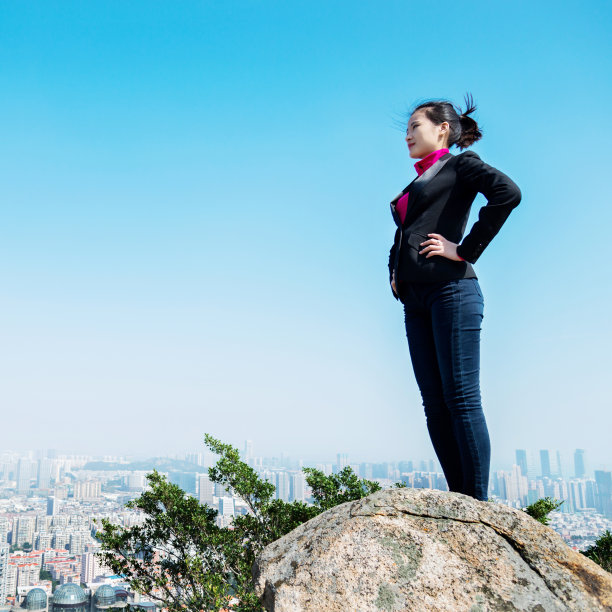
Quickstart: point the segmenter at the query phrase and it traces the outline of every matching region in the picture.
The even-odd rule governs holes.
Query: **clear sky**
[[[352,461],[434,457],[410,364],[401,311],[388,286],[387,259],[394,228],[387,203],[416,175],[396,120],[422,99],[444,97],[460,103],[466,90],[474,94],[485,138],[473,148],[489,163],[515,179],[524,199],[475,266],[486,298],[482,343],[482,393],[492,441],[493,465],[513,462],[514,448],[586,449],[592,467],[612,467],[610,378],[610,141],[612,4],[606,0],[558,2],[288,1],[41,1],[0,3],[0,186],[1,448],[49,448],[82,452],[159,454],[201,450],[205,431],[238,445],[252,438],[255,453],[329,459],[344,451]]]

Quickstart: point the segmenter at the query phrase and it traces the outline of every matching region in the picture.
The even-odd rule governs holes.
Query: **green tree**
[[[549,524],[548,514],[561,506],[565,502],[562,500],[556,500],[548,497],[538,499],[538,500],[524,509],[525,512],[537,520],[545,525]]]
[[[594,545],[586,549],[583,554],[598,564],[604,569],[609,572],[612,572],[612,534],[608,529],[595,541]]]
[[[327,476],[319,470],[311,468],[302,469],[307,475],[307,481],[312,490],[315,506],[320,513],[344,502],[359,499],[381,489],[378,483],[359,478],[348,465],[338,473]]]
[[[302,502],[288,503],[275,498],[275,486],[260,477],[248,464],[241,461],[238,450],[206,434],[205,443],[218,457],[217,464],[208,470],[211,481],[218,483],[243,500],[248,508],[248,514],[235,517],[231,527],[219,527],[216,522],[217,511],[199,502],[155,471],[147,476],[149,487],[141,496],[127,503],[127,507],[141,511],[143,519],[141,524],[126,529],[103,519],[101,529],[97,534],[102,546],[99,558],[116,573],[125,576],[133,589],[150,597],[171,612],[217,610],[226,606],[229,599],[234,597],[240,602],[233,610],[244,612],[261,611],[261,605],[254,593],[251,572],[255,558],[265,546],[321,512],[338,504],[360,498],[381,488],[377,483],[359,479],[348,467],[337,475],[326,476],[318,470],[306,469],[306,480],[312,488],[315,504],[310,506]]]

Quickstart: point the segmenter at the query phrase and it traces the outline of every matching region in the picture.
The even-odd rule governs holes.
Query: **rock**
[[[535,612],[612,610],[612,575],[567,545],[558,534],[521,511],[500,504],[480,501],[465,495],[434,490],[405,488],[379,491],[364,499],[340,505],[314,518],[265,548],[253,568],[256,590],[268,611],[287,612],[450,611],[454,612],[525,611]]]

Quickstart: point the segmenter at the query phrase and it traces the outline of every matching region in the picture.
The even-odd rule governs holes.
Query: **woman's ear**
[[[448,139],[450,136],[450,125],[449,123],[445,121],[438,125],[439,131],[439,135],[442,141],[446,143],[447,144],[448,143]]]

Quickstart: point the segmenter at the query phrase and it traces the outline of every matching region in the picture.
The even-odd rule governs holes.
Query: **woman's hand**
[[[393,270],[392,274],[391,287],[393,292],[396,296],[398,295],[396,287],[395,278],[395,270]]]
[[[421,243],[420,246],[426,246],[418,253],[421,254],[427,253],[426,258],[437,255],[447,258],[454,261],[465,261],[457,255],[457,244],[449,241],[439,234],[435,233],[429,233],[428,235],[430,239]]]

